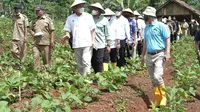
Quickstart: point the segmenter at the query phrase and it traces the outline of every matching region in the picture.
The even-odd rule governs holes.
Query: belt
[[[147,52],[147,54],[153,55],[157,54],[161,52],[164,52],[164,50],[159,50],[155,52]]]

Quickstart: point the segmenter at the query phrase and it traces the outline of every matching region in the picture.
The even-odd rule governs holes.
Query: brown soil
[[[99,99],[98,100],[91,103],[89,103],[87,107],[79,109],[74,106],[72,108],[72,112],[116,112],[118,108],[119,110],[120,105],[116,102],[120,100],[126,104],[124,105],[126,112],[149,112],[149,111],[151,107],[151,102],[153,102],[154,97],[152,92],[152,88],[151,81],[146,71],[138,73],[130,75],[127,79],[127,83],[120,89],[116,92],[113,93],[105,92],[101,95],[95,96]],[[198,112],[200,109],[200,88],[198,88],[197,91],[197,95],[193,98],[189,99],[188,101],[184,103],[185,106],[188,110],[188,112]],[[174,80],[173,82],[172,75],[173,75],[175,70],[173,69],[171,65],[174,60],[172,60],[174,59],[170,60],[170,63],[166,63],[165,68],[164,78],[166,86],[173,86],[174,84]],[[19,108],[23,108],[23,102],[27,101],[29,102],[31,101],[27,99],[23,99],[23,100],[18,102],[10,107],[12,108],[16,107]],[[57,98],[60,94],[57,90],[53,90],[49,92],[53,97]],[[93,85],[93,87],[97,87],[95,86]]]
[[[153,101],[154,97],[152,91],[151,81],[148,75],[147,76],[147,72],[142,72],[144,73],[134,74],[129,76],[127,80],[127,84],[126,84],[118,91],[114,93],[105,93],[102,95],[97,97],[101,100],[91,103],[84,109],[73,109],[72,112],[116,112],[119,107],[116,103],[115,104],[116,99],[122,99],[122,100],[127,102],[125,106],[126,112],[149,112],[149,111],[151,107],[151,102]],[[200,108],[200,88],[197,90],[197,94],[194,98],[190,99],[184,104],[187,109],[188,112],[199,112]],[[166,63],[165,68],[164,78],[166,86],[173,86],[174,84],[172,77],[173,76],[175,71],[172,67],[173,59],[172,60],[171,58],[170,63]]]

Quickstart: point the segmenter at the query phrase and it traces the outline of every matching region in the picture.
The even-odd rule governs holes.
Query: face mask
[[[116,16],[120,16],[122,14],[118,11],[116,11],[115,14]]]
[[[92,15],[98,15],[100,13],[96,10],[92,10]]]
[[[106,17],[108,20],[109,22],[111,19],[111,17]]]
[[[77,9],[77,12],[82,14],[84,12],[84,8],[81,8]]]

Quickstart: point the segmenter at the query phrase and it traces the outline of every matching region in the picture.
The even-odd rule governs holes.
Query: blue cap
[[[22,8],[20,4],[16,4],[14,7],[14,9],[21,9]]]

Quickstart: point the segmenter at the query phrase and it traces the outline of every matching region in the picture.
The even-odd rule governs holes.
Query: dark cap
[[[121,6],[117,6],[115,9],[115,11],[122,11],[122,7]]]
[[[21,9],[22,8],[20,4],[16,4],[14,7],[14,9]]]
[[[41,5],[37,5],[35,9],[36,10],[44,10],[44,7]]]

